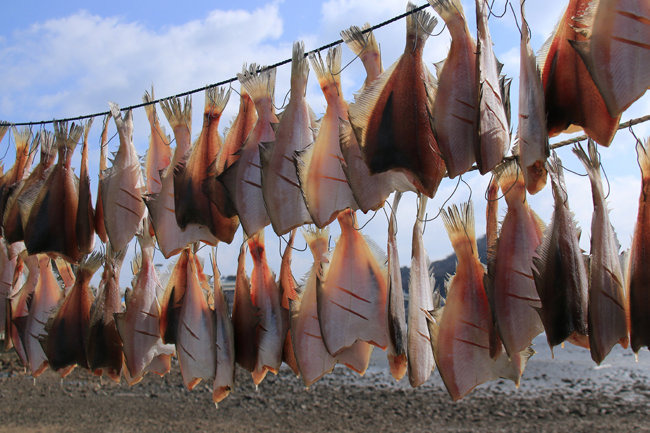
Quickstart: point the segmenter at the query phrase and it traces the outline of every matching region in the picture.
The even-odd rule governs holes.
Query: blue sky
[[[268,64],[290,57],[292,41],[304,39],[307,51],[339,38],[339,31],[351,25],[374,24],[403,12],[407,2],[392,0],[349,0],[309,1],[286,0],[273,2],[255,1],[225,2],[192,1],[187,3],[166,1],[58,2],[24,1],[5,4],[0,19],[0,81],[5,83],[0,98],[0,119],[16,122],[64,117],[106,110],[109,99],[123,106],[140,102],[145,89],[155,84],[156,96],[166,96],[234,76],[245,62]],[[621,131],[610,148],[601,150],[612,188],[609,199],[613,223],[624,248],[629,245],[635,219],[640,182],[632,138],[626,131]],[[505,73],[518,76],[519,35],[512,16],[509,11],[502,19],[491,18],[490,26],[497,56],[505,63]],[[533,34],[532,49],[537,50],[552,31],[568,0],[527,2],[527,13]],[[591,200],[586,179],[566,173],[571,203],[584,232],[583,247],[588,250]],[[401,20],[375,32],[386,69],[403,51],[405,22]],[[415,196],[409,193],[400,205],[398,241],[402,265],[410,263],[410,241],[415,212]],[[427,224],[425,243],[432,259],[443,257],[452,251],[440,219]],[[463,177],[472,186],[477,218],[477,235],[484,232],[484,190],[490,177],[472,174]],[[350,102],[365,78],[361,64],[357,59],[342,75],[344,95]],[[447,31],[427,42],[424,59],[429,66],[445,57],[449,46]],[[224,274],[234,273],[236,253],[241,239],[238,235],[232,245],[219,247],[219,264]],[[135,145],[142,156],[146,150],[149,131],[144,111],[135,111]],[[387,222],[381,212],[363,231],[381,245],[385,245]],[[547,189],[529,200],[532,206],[547,222],[552,212],[551,192]],[[325,101],[312,72],[307,97],[316,113],[323,114]],[[429,214],[435,214],[457,183],[445,179],[436,198],[429,201]],[[276,105],[281,105],[289,84],[289,65],[277,70]],[[91,139],[91,173],[96,183],[100,120],[96,119]],[[279,271],[278,239],[267,229],[267,248],[271,267]],[[622,116],[624,120],[650,113],[650,97],[646,95]],[[308,268],[312,257],[306,252],[294,254],[295,272],[299,278]],[[199,135],[203,93],[193,97],[194,114],[193,135]],[[584,173],[569,148],[558,151],[566,166]],[[475,33],[474,1],[463,1],[470,30]],[[225,128],[238,107],[234,93],[220,127]],[[449,204],[467,200],[469,191],[462,183]],[[639,136],[650,134],[648,124],[634,128]],[[516,114],[517,83],[515,79],[511,96]],[[126,266],[121,280],[127,285],[131,273]],[[495,13],[503,11],[503,0],[496,0]],[[344,64],[353,58],[350,51],[344,48]],[[2,153],[10,143],[6,136],[0,146]],[[5,167],[13,161],[11,150],[5,158]],[[359,215],[360,224],[366,223],[370,215]],[[117,147],[117,139],[111,143],[112,150]],[[332,227],[333,236],[337,236],[338,228]],[[300,239],[296,243],[300,248],[305,243]]]

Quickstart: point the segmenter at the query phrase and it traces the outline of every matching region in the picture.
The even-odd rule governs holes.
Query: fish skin
[[[218,129],[219,121],[230,96],[230,91],[226,92],[224,88],[212,88],[206,90],[202,132],[198,139],[189,152],[176,166],[173,171],[174,193],[174,205],[176,221],[180,229],[186,229],[190,223],[207,227],[218,240],[231,243],[240,221],[235,217],[227,218],[214,202],[207,197],[202,185],[209,179],[217,175],[216,169],[217,161],[222,145]]]
[[[82,254],[88,254],[92,252],[94,247],[95,233],[95,219],[90,186],[90,178],[88,170],[88,135],[93,122],[91,117],[84,126],[84,130],[82,146],[82,150],[81,165],[78,190],[79,190],[76,225],[76,235],[79,249]]]
[[[133,143],[133,126],[132,111],[127,111],[124,117],[115,103],[109,103],[111,113],[118,131],[120,144],[111,167],[103,171],[103,175],[100,179],[105,229],[112,248],[116,251],[120,251],[124,249],[135,235],[145,215],[145,204],[141,197],[144,192],[145,186],[141,170],[139,158]]]
[[[77,365],[83,368],[89,368],[86,350],[86,344],[90,321],[90,312],[93,296],[90,286],[90,281],[93,275],[102,263],[102,256],[98,253],[94,253],[84,259],[77,271],[76,279],[74,285],[65,297],[55,313],[50,317],[45,326],[45,331],[41,344],[46,355],[50,367],[64,378]]]
[[[479,83],[477,77],[477,47],[468,29],[461,2],[457,0],[429,0],[430,4],[445,22],[451,36],[451,47],[438,78],[439,83],[432,115],[434,133],[449,176],[453,178],[466,172],[476,160],[475,150],[480,149],[478,123],[481,118],[479,111]]]
[[[183,382],[190,391],[202,380],[209,380],[213,378],[216,371],[216,342],[214,324],[214,313],[208,305],[206,295],[201,286],[199,272],[194,252],[190,251],[187,272],[187,288],[183,300],[178,322],[176,346]]]
[[[234,387],[235,373],[235,347],[234,332],[232,322],[228,312],[228,304],[224,295],[220,282],[220,273],[217,266],[216,259],[216,248],[211,256],[212,260],[214,291],[214,301],[215,321],[214,325],[215,333],[216,359],[216,371],[213,386],[213,402],[216,404],[226,398]]]
[[[16,151],[16,156],[14,163],[10,169],[0,177],[0,221],[4,221],[4,215],[8,199],[12,193],[19,185],[25,176],[25,173],[29,172],[35,153],[30,146],[32,139],[31,129],[27,127],[20,129],[12,127]]]
[[[594,207],[591,228],[589,278],[588,328],[591,357],[597,364],[601,363],[616,343],[626,348],[629,342],[627,319],[628,307],[618,251],[620,247],[610,222],[600,174],[600,159],[594,142],[589,139],[588,148],[588,155],[581,146],[576,145],[573,150],[585,167],[591,183]]]
[[[101,180],[104,176],[104,172],[107,168],[107,151],[109,139],[108,138],[108,127],[111,116],[112,115],[108,114],[104,117],[101,136],[100,147],[100,157],[99,178],[100,180],[97,185],[97,193],[95,207],[94,224],[96,233],[100,239],[105,245],[108,241],[108,237],[105,226],[103,205],[101,189]]]
[[[29,254],[46,253],[58,254],[71,263],[77,263],[83,256],[80,251],[76,234],[76,225],[78,201],[79,196],[77,183],[71,165],[73,153],[83,131],[82,127],[73,123],[69,128],[67,122],[54,122],[55,142],[58,149],[58,160],[40,191],[36,196],[26,201],[25,206],[31,208],[27,222],[24,226],[25,243]]]
[[[27,318],[23,342],[27,356],[29,370],[33,377],[37,377],[46,369],[49,364],[42,346],[39,340],[45,337],[45,325],[63,298],[63,292],[57,281],[52,269],[50,258],[44,254],[38,255],[39,267],[39,277],[33,295]]]
[[[534,54],[530,46],[530,32],[524,13],[524,0],[521,0],[521,8],[522,28],[520,48],[520,60],[519,109],[517,137],[519,160],[522,169],[527,191],[531,194],[535,194],[545,186],[547,177],[545,162],[550,153],[546,120],[546,114],[544,88]]]
[[[341,236],[337,242],[325,277],[321,284],[317,284],[317,293],[318,315],[323,341],[329,352],[335,357],[358,341],[364,341],[385,350],[388,344],[388,330],[387,301],[388,290],[386,270],[378,262],[363,236],[358,230],[354,213],[349,209],[340,213],[337,218],[341,229]]]
[[[114,314],[123,312],[119,284],[119,276],[124,257],[126,251],[112,251],[109,245],[105,258],[102,278],[94,301],[90,309],[90,316],[86,340],[86,354],[89,368],[97,375],[105,374],[119,384],[123,362],[123,345],[116,324]]]
[[[650,304],[650,270],[648,266],[648,252],[645,246],[650,244],[650,208],[648,204],[650,188],[650,140],[646,138],[645,142],[638,141],[636,145],[637,157],[642,172],[642,185],[636,224],[632,241],[629,264],[626,280],[629,297],[630,329],[630,338],[632,349],[636,353],[644,346],[650,347],[650,312],[648,308]]]
[[[429,273],[429,262],[422,238],[423,223],[425,216],[427,199],[424,195],[420,194],[417,217],[413,227],[412,248],[411,269],[409,285],[408,328],[407,335],[408,371],[409,381],[412,387],[417,387],[427,381],[435,366],[434,359],[425,312],[434,310],[432,279]]]
[[[150,93],[146,90],[142,100],[145,104],[145,110],[150,127],[149,145],[146,156],[145,172],[146,174],[146,190],[147,194],[155,194],[160,192],[162,188],[161,173],[171,164],[172,152],[170,144],[171,140],[164,128],[160,123],[154,103],[152,103],[155,99],[153,85]]]
[[[389,335],[387,353],[388,360],[391,373],[395,380],[399,381],[406,374],[408,366],[407,355],[407,331],[402,282],[396,236],[397,230],[396,212],[402,194],[398,191],[394,196],[388,230],[387,254],[388,258],[388,327]]]
[[[374,174],[370,170],[364,159],[363,153],[349,121],[342,121],[340,127],[340,141],[341,153],[344,159],[342,166],[355,200],[360,210],[365,213],[371,210],[377,210],[383,206],[385,201],[393,191],[411,191],[415,190],[406,173],[395,170]],[[370,25],[366,23],[362,28],[355,26],[341,32],[341,36],[348,47],[362,60],[366,73],[366,79],[362,87],[357,94],[361,94],[383,71],[380,49],[372,31],[363,34],[362,31],[369,29]]]
[[[332,222],[340,212],[347,208],[357,208],[356,203],[342,167],[343,157],[341,153],[340,136],[340,126],[342,122],[348,119],[348,106],[343,97],[340,80],[341,60],[341,47],[337,46],[328,50],[325,63],[320,54],[310,54],[310,61],[318,79],[319,84],[327,102],[327,108],[324,116],[320,121],[320,128],[314,142],[303,150],[294,154],[294,158],[299,180],[306,204],[313,221],[317,227],[322,228]]]
[[[543,228],[539,218],[529,207],[526,200],[526,192],[523,179],[514,160],[498,167],[498,180],[500,188],[504,193],[508,209],[502,224],[496,250],[493,284],[494,312],[501,340],[508,355],[512,357],[529,347],[534,337],[543,331],[543,325],[535,309],[541,306],[532,274],[532,260],[536,249],[541,243]]]
[[[589,41],[568,41],[578,52],[591,76],[603,99],[610,115],[616,117],[624,111],[635,101],[641,97],[650,86],[650,76],[647,72],[650,67],[650,6],[648,2],[632,0],[599,0],[592,3],[588,8],[583,19],[587,28],[582,29]]]
[[[5,335],[10,334],[14,349],[25,368],[29,365],[24,343],[26,324],[29,312],[29,308],[39,277],[39,265],[37,256],[30,256],[23,250],[20,254],[21,259],[27,269],[27,277],[22,285],[14,284],[16,291],[7,297],[7,306],[9,307],[7,324],[12,326],[6,326]],[[14,277],[15,281],[18,278]]]
[[[12,308],[11,298],[16,292],[22,284],[21,280],[24,267],[24,262],[20,252],[19,244],[24,250],[24,245],[19,242],[8,246],[4,240],[2,242],[3,247],[0,253],[0,279],[1,283],[0,292],[0,321],[0,330],[3,334],[3,338],[0,342],[0,349],[7,351],[13,348],[12,339],[13,333],[15,329],[11,320],[12,316]]]
[[[180,310],[182,306],[182,301],[186,293],[188,265],[189,261],[189,249],[182,250],[178,257],[177,262],[173,269],[164,291],[160,299],[160,334],[164,344],[175,344],[177,340],[177,332],[179,321]]]
[[[297,229],[293,229],[291,233],[282,257],[278,286],[282,295],[281,304],[282,308],[283,334],[286,335],[284,342],[282,359],[292,370],[298,376],[300,374],[293,348],[290,326],[290,302],[298,300],[298,285],[291,270],[291,263],[293,247]]]
[[[478,140],[474,141],[476,162],[480,173],[485,174],[495,168],[502,160],[509,147],[510,140],[509,111],[507,112],[505,106],[509,104],[509,92],[504,94],[504,89],[501,83],[499,72],[501,68],[492,48],[493,44],[488,25],[489,11],[487,0],[476,0],[477,41],[476,46],[478,53],[476,57],[476,77],[478,85],[478,119],[477,128]]]
[[[275,83],[275,69],[263,69],[259,71],[256,64],[251,64],[248,70],[238,75],[238,79],[247,90],[254,102],[258,117],[255,126],[248,136],[240,152],[239,158],[219,176],[219,180],[223,183],[238,214],[244,232],[249,238],[255,234],[271,222],[265,206],[262,190],[262,179],[259,147],[261,143],[271,142],[275,140],[275,133],[271,124],[278,124],[273,102]]]
[[[239,254],[234,299],[232,313],[233,328],[235,339],[235,358],[237,363],[243,368],[251,372],[255,370],[257,359],[257,350],[256,337],[257,327],[260,320],[258,310],[253,304],[251,297],[251,285],[245,269],[246,259],[246,251],[247,243],[243,242]]]
[[[258,117],[253,100],[245,87],[241,86],[240,93],[240,103],[237,115],[230,126],[224,140],[223,147],[219,160],[217,172],[222,173],[225,169],[229,167],[239,158],[240,152],[252,130],[257,122]],[[246,66],[243,67],[242,74],[246,73]]]
[[[422,51],[428,36],[438,22],[425,11],[420,11],[406,17],[407,29],[405,49],[400,59],[371,83],[350,107],[349,113],[352,126],[371,173],[380,173],[389,170],[398,170],[405,173],[418,191],[433,197],[445,173],[444,163],[430,123],[434,96],[436,90],[430,73],[422,61]],[[409,2],[407,11],[413,10],[416,6]]]
[[[314,142],[315,134],[313,127],[313,113],[306,100],[305,96],[309,73],[309,64],[304,55],[304,42],[295,42],[293,48],[291,79],[291,96],[278,124],[274,125],[275,135],[275,141],[267,143],[260,143],[259,147],[261,167],[262,192],[265,205],[275,233],[280,236],[291,231],[295,228],[312,222],[302,194],[293,159],[294,152],[302,150]]]
[[[9,244],[24,240],[23,221],[26,221],[29,216],[27,212],[20,213],[20,197],[24,195],[28,197],[34,194],[33,190],[39,190],[45,181],[54,162],[56,157],[57,150],[54,146],[54,138],[52,133],[48,131],[42,131],[36,135],[32,144],[33,152],[35,152],[37,146],[40,147],[40,161],[23,181],[16,187],[8,198],[3,217],[3,235]]]
[[[127,290],[125,294],[125,311],[114,314],[115,322],[122,344],[122,349],[124,354],[125,376],[128,374],[131,378],[129,384],[135,384],[142,378],[155,358],[161,355],[170,355],[174,353],[174,346],[163,344],[160,332],[160,303],[159,296],[163,290],[162,286],[155,269],[153,261],[154,247],[154,240],[150,234],[146,222],[141,234],[137,235],[141,250],[141,256],[139,269],[131,290]]]
[[[293,350],[302,379],[306,387],[310,386],[326,374],[332,371],[336,363],[336,359],[328,352],[323,342],[318,316],[317,301],[317,287],[318,281],[324,278],[328,256],[328,229],[303,229],[303,234],[309,246],[313,256],[314,262],[297,300],[289,300],[291,312],[291,330]]]
[[[282,294],[275,280],[275,276],[271,271],[267,263],[264,244],[264,234],[262,230],[247,241],[253,261],[253,268],[250,280],[251,284],[251,297],[253,306],[257,311],[258,322],[256,328],[257,359],[255,369],[252,373],[255,386],[260,383],[268,371],[277,374],[281,365],[284,342],[286,338],[286,331],[281,302]]]
[[[184,229],[179,226],[176,219],[175,202],[174,172],[186,160],[191,148],[191,116],[192,108],[191,99],[188,95],[183,101],[179,98],[172,98],[161,102],[161,107],[174,132],[176,144],[172,160],[161,177],[161,189],[159,193],[146,196],[145,202],[150,214],[158,245],[166,259],[177,254],[190,244],[201,241],[209,245],[216,245],[218,239],[213,235],[208,227],[200,224],[188,224]]]
[[[536,249],[536,255],[533,259],[533,274],[537,290],[542,306],[538,311],[544,327],[550,349],[566,340],[575,333],[586,338],[588,331],[587,315],[588,309],[588,276],[586,262],[579,244],[579,231],[568,205],[568,197],[564,181],[563,171],[560,159],[553,153],[547,164],[551,179],[554,202],[554,210],[551,223],[547,227],[540,246]]]
[[[543,60],[542,67],[542,79],[545,95],[548,136],[555,136],[574,125],[582,127],[589,136],[601,145],[609,146],[617,129],[621,115],[611,116],[599,91],[578,53],[571,45],[571,41],[580,42],[587,41],[587,37],[580,31],[586,26],[578,17],[584,14],[592,0],[570,0],[568,5],[553,34],[547,43],[548,49],[541,52],[540,56]]]

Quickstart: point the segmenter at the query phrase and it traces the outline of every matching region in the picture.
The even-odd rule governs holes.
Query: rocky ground
[[[595,367],[586,351],[574,347],[558,348],[552,358],[543,338],[537,338],[535,348],[539,353],[532,358],[519,390],[508,381],[498,381],[482,386],[460,402],[452,403],[437,373],[421,388],[411,390],[406,379],[396,384],[386,371],[383,351],[374,350],[373,364],[363,378],[341,366],[308,390],[284,367],[278,376],[270,376],[255,390],[247,373],[241,370],[237,372],[237,390],[217,408],[212,404],[210,386],[201,384],[192,392],[183,387],[177,364],[171,375],[161,378],[150,376],[134,387],[101,380],[78,368],[62,382],[54,373],[47,371],[35,381],[24,373],[15,355],[11,353],[0,354],[0,432],[56,432],[79,431],[103,432],[230,431],[254,432],[261,431],[460,431],[650,431],[650,353],[644,350],[637,361],[629,351],[615,350],[600,367]]]

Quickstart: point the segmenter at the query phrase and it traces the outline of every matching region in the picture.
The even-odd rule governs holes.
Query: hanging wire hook
[[[285,95],[284,99],[283,100],[283,104],[279,107],[278,108],[275,104],[275,102],[272,102],[273,105],[276,110],[279,111],[283,110],[286,106],[287,102],[287,98],[289,95],[291,91],[291,89],[289,89]]]
[[[609,182],[607,174],[602,163],[603,162],[599,162],[600,167],[602,171],[606,181],[608,189],[608,191],[604,198],[606,199],[609,197],[611,190],[610,182]]]
[[[519,169],[519,165],[517,162],[516,167],[516,172],[517,174],[515,180],[509,187],[501,196],[494,199],[488,199],[487,196],[487,189],[486,192],[486,200],[490,202],[497,201],[505,197],[512,189],[516,184],[518,180],[520,171]]]
[[[637,142],[638,143],[642,144],[642,142],[639,138],[634,131],[632,124],[630,124],[628,128],[630,133],[631,133]]]
[[[508,6],[509,6],[511,11],[517,28],[520,34],[520,36],[524,36],[523,35],[522,29],[517,18],[516,14],[512,5],[512,3],[508,2]]]
[[[379,210],[376,210],[371,218],[363,224],[364,225],[358,228],[355,228],[355,230],[360,231],[364,229],[375,217],[378,211]]]
[[[587,177],[589,175],[586,173],[582,174],[568,168],[562,164],[560,163],[557,164],[564,169],[564,170],[576,175],[583,177]]]
[[[425,223],[425,228],[427,222],[433,221],[438,218],[442,211],[445,205],[446,205],[456,192],[458,188],[462,178],[462,176],[459,176],[457,183],[454,189],[451,194],[442,204],[436,216],[428,220],[425,213],[425,219],[423,220],[419,220]]]
[[[509,3],[510,3],[510,0],[506,0],[505,4],[504,5],[504,10],[502,14],[498,15],[493,13],[493,7],[496,0],[493,0],[491,4],[488,4],[487,0],[484,0],[486,5],[489,9],[489,13],[488,18],[492,16],[499,19],[503,18],[507,12],[507,8]]]
[[[469,193],[468,202],[470,202],[472,198],[473,191],[470,185],[463,179],[461,174],[460,178],[462,182],[466,185],[469,190]]]
[[[308,247],[308,244],[305,240],[305,247],[304,247],[301,249],[299,249],[293,246],[291,246],[291,249],[295,251],[302,252],[306,251]],[[288,246],[289,242],[284,238],[284,235],[279,236]],[[281,257],[283,256],[282,252],[281,254],[280,253]],[[281,246],[281,243],[280,244]]]

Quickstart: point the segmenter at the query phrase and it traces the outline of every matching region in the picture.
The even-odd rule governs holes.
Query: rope
[[[150,101],[124,107],[120,109],[122,112],[155,104],[167,99],[187,96],[237,81],[237,76],[212,84],[179,93],[175,95],[161,98]],[[95,113],[60,119],[45,120],[39,121],[14,123],[4,122],[0,122],[0,125],[17,126],[43,125],[53,123],[57,121],[62,122],[75,121],[87,119],[110,114],[110,111],[104,111]],[[428,3],[384,21],[360,32],[364,34],[380,28],[411,15],[424,9],[430,5]],[[319,52],[338,45],[344,42],[341,38],[337,40],[324,45],[305,53],[303,57],[308,57],[310,54]],[[292,59],[289,58],[267,66],[258,69],[257,73],[267,70],[276,68],[283,65],[291,63]]]

